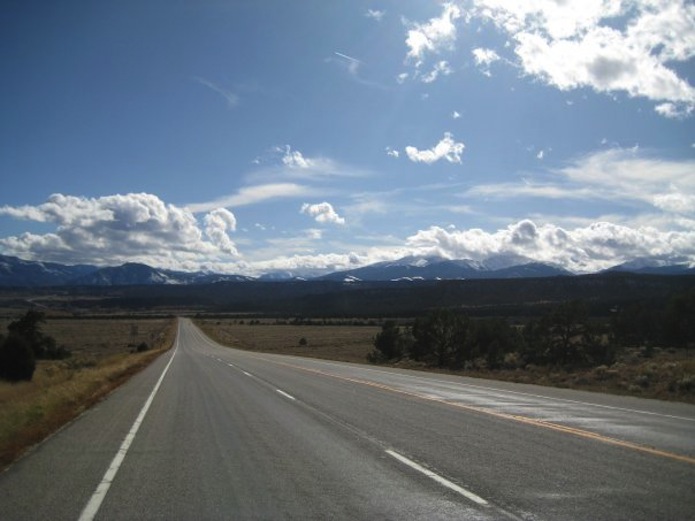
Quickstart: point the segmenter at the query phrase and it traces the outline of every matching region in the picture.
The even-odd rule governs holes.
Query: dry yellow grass
[[[223,320],[204,319],[196,320],[196,324],[209,336],[221,344],[242,349],[272,353],[288,354],[326,359],[361,363],[365,363],[367,355],[373,348],[373,337],[382,329],[376,326],[332,325],[294,325],[276,324],[268,321],[255,325],[241,324],[236,320],[227,319]],[[306,341],[306,346],[299,343],[303,337]]]
[[[0,468],[10,463],[28,447],[38,442],[75,417],[147,365],[172,345],[176,331],[174,319],[123,320],[69,320],[53,321],[49,320],[42,330],[56,339],[59,345],[64,345],[73,351],[73,357],[62,361],[42,361],[38,363],[32,381],[13,384],[0,381]],[[131,353],[129,344],[135,345],[145,340],[152,348],[144,353]]]
[[[129,352],[131,348],[145,341],[149,346],[155,346],[160,342],[162,333],[166,329],[165,324],[169,324],[172,319],[154,318],[83,318],[57,317],[48,315],[45,322],[41,326],[42,331],[56,340],[57,345],[66,347],[76,357],[88,356],[100,359],[115,354]],[[15,316],[0,319],[0,332],[5,333],[7,325],[12,321],[17,319],[24,313],[20,313]]]

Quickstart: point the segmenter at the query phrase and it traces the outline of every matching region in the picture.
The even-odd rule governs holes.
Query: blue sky
[[[343,269],[412,254],[481,260],[499,256],[518,256],[557,264],[581,274],[646,256],[665,262],[695,262],[695,4],[676,0],[382,1],[121,1],[115,2],[9,2],[0,18],[0,161],[0,253],[34,260],[114,265],[133,260],[160,267],[255,274],[280,270],[304,273]]]

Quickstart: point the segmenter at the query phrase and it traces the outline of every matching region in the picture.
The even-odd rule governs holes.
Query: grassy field
[[[271,320],[262,321],[258,324],[227,319],[221,320],[204,319],[194,321],[206,334],[221,344],[242,349],[254,351],[295,355],[350,362],[365,363],[367,355],[373,348],[373,338],[382,328],[372,325],[300,325],[278,324]]]
[[[65,346],[73,353],[72,357],[59,361],[39,361],[32,381],[13,384],[0,381],[0,468],[9,464],[26,449],[44,438],[91,406],[148,364],[172,345],[176,331],[176,319],[49,319],[42,327],[44,333],[54,337],[58,345]],[[143,342],[147,343],[150,349],[136,354],[134,347]],[[3,332],[11,319],[0,321]]]
[[[517,382],[569,388],[695,403],[695,353],[689,350],[632,348],[624,350],[614,365],[570,371],[555,367],[528,366],[521,368],[496,370],[476,369],[450,371],[429,367],[425,364],[407,360],[391,364],[397,367]],[[224,345],[248,350],[310,357],[361,363],[366,363],[368,353],[373,350],[373,339],[382,328],[372,325],[295,325],[279,324],[269,320],[251,325],[248,320],[224,319],[220,320],[200,319],[195,322],[212,338]]]

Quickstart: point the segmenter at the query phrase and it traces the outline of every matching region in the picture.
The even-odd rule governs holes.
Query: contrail
[[[361,63],[361,61],[355,58],[336,51],[335,50],[334,54],[340,57],[350,61],[354,63]]]

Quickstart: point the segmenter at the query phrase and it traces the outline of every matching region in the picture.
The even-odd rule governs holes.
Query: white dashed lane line
[[[468,499],[481,506],[487,506],[488,502],[479,496],[454,483],[426,468],[398,453],[392,450],[386,450],[386,453],[411,468],[421,473],[445,487],[458,493]]]

